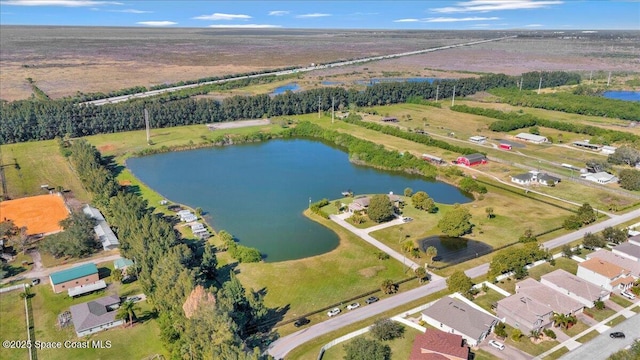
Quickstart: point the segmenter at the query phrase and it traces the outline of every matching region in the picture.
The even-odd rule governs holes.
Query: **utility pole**
[[[607,87],[609,87],[611,78],[611,71],[609,71],[608,79],[607,83]]]
[[[318,107],[318,118],[322,117],[321,116],[321,97],[319,94]]]
[[[456,87],[454,84],[452,98],[452,102],[451,106],[454,106],[455,100],[455,91]]]
[[[542,79],[542,75],[541,77],[540,75],[539,86],[537,94],[540,94],[541,90]]]
[[[147,144],[151,145],[150,144],[150,131],[149,118],[148,111],[145,107],[144,110],[144,117],[145,121],[146,131]]]
[[[335,101],[335,97],[332,97],[332,125],[334,122],[335,112],[334,105]]]
[[[522,89],[523,82],[523,78],[522,76],[520,82],[519,87],[519,91],[523,90]]]
[[[439,90],[439,85],[437,85],[436,92],[436,96],[435,101],[437,104],[438,100]]]
[[[590,73],[590,79],[589,77],[590,84],[594,84],[593,83],[592,79],[593,71],[592,69]]]

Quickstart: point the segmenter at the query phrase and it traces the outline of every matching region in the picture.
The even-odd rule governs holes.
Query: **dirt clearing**
[[[16,226],[20,227],[27,226],[27,235],[44,234],[61,231],[62,229],[59,222],[67,218],[69,213],[61,196],[54,194],[48,194],[0,202],[0,218],[2,221],[7,220],[13,220]]]

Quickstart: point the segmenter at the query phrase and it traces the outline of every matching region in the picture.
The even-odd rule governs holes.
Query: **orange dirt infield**
[[[61,197],[54,194],[48,194],[0,202],[0,221],[11,220],[19,227],[26,226],[28,235],[55,232],[62,230],[62,228],[58,223],[70,215]]]

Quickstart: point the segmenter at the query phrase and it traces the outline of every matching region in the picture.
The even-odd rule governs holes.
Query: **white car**
[[[350,304],[346,307],[347,309],[348,310],[352,310],[357,309],[361,305],[357,302]]]
[[[627,292],[621,292],[621,296],[622,296],[630,300],[634,300],[635,299],[635,295],[632,294]]]
[[[505,345],[501,343],[494,340],[490,340],[489,343],[492,346],[502,351],[503,350],[505,349]]]
[[[327,314],[329,317],[333,317],[339,314],[342,311],[338,308],[334,308],[327,312]]]

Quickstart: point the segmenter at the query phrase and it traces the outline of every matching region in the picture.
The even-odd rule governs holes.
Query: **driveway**
[[[534,357],[516,348],[511,346],[504,341],[497,338],[493,333],[485,339],[477,348],[490,353],[498,358],[502,359],[517,360],[529,360]],[[504,350],[500,350],[489,345],[489,340],[495,340],[506,345]],[[520,340],[523,341],[529,341],[528,339],[526,340]]]

